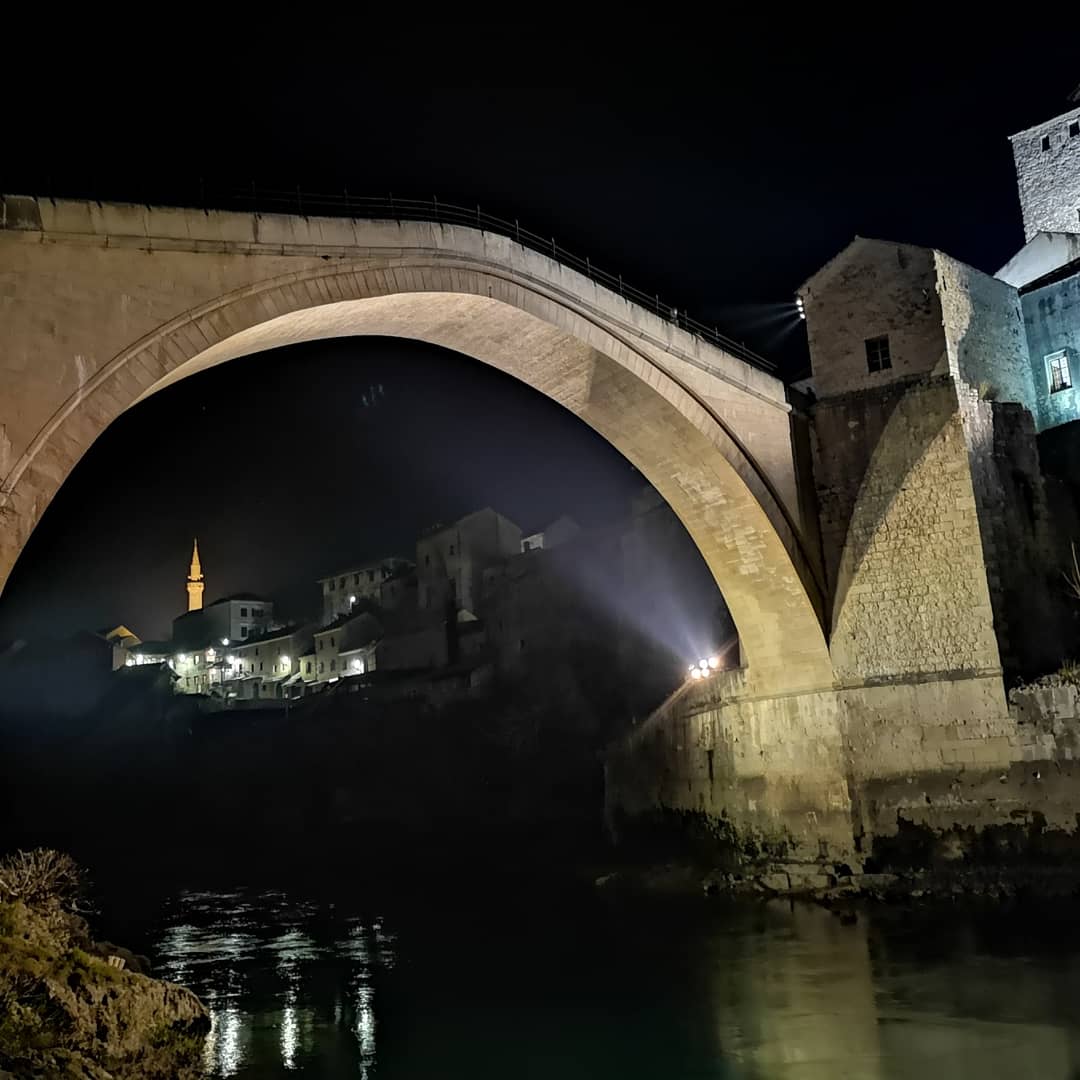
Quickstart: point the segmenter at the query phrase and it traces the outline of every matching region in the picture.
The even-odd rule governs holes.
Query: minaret
[[[196,538],[194,542],[192,558],[186,587],[188,594],[188,611],[202,610],[203,604],[203,598],[204,584]]]

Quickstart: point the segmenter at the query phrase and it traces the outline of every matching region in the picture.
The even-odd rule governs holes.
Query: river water
[[[1072,912],[1001,912],[990,915],[861,913],[854,924],[815,906],[679,899],[630,902],[597,891],[530,898],[490,891],[483,902],[448,899],[449,883],[440,878],[420,885],[405,900],[384,892],[349,896],[253,888],[175,891],[163,901],[133,943],[150,952],[157,975],[191,986],[213,1010],[213,1031],[206,1044],[204,1066],[207,1077],[528,1078],[814,1078],[1028,1078],[1074,1080],[1080,1076],[1080,939]]]

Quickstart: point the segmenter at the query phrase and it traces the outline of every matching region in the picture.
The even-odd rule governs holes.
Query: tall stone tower
[[[196,537],[194,543],[192,557],[186,588],[188,593],[188,611],[202,610],[203,605],[204,583]]]
[[[1074,106],[1068,111],[1011,137],[1024,224],[1025,242],[1040,232],[1057,233],[1080,233],[1080,87],[1069,97]]]

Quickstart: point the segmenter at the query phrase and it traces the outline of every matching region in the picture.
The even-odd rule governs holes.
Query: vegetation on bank
[[[0,1077],[45,1077],[72,1080],[181,1080],[199,1075],[201,1044],[210,1024],[206,1010],[191,991],[152,979],[140,969],[148,967],[144,960],[106,943],[95,943],[78,911],[82,872],[68,856],[44,848],[29,852],[18,852],[0,861]]]

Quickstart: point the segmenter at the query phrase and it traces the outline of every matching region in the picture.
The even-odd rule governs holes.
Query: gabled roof
[[[931,252],[933,249],[911,244],[869,238],[856,235],[851,241],[814,273],[798,286],[796,294],[801,295],[812,287],[820,285],[847,263],[855,252],[869,246],[883,247],[914,252]]]
[[[123,624],[119,624],[114,627],[104,628],[96,632],[98,635],[108,641],[119,640],[123,643],[131,645],[137,645],[141,643],[141,639],[136,634]]]

